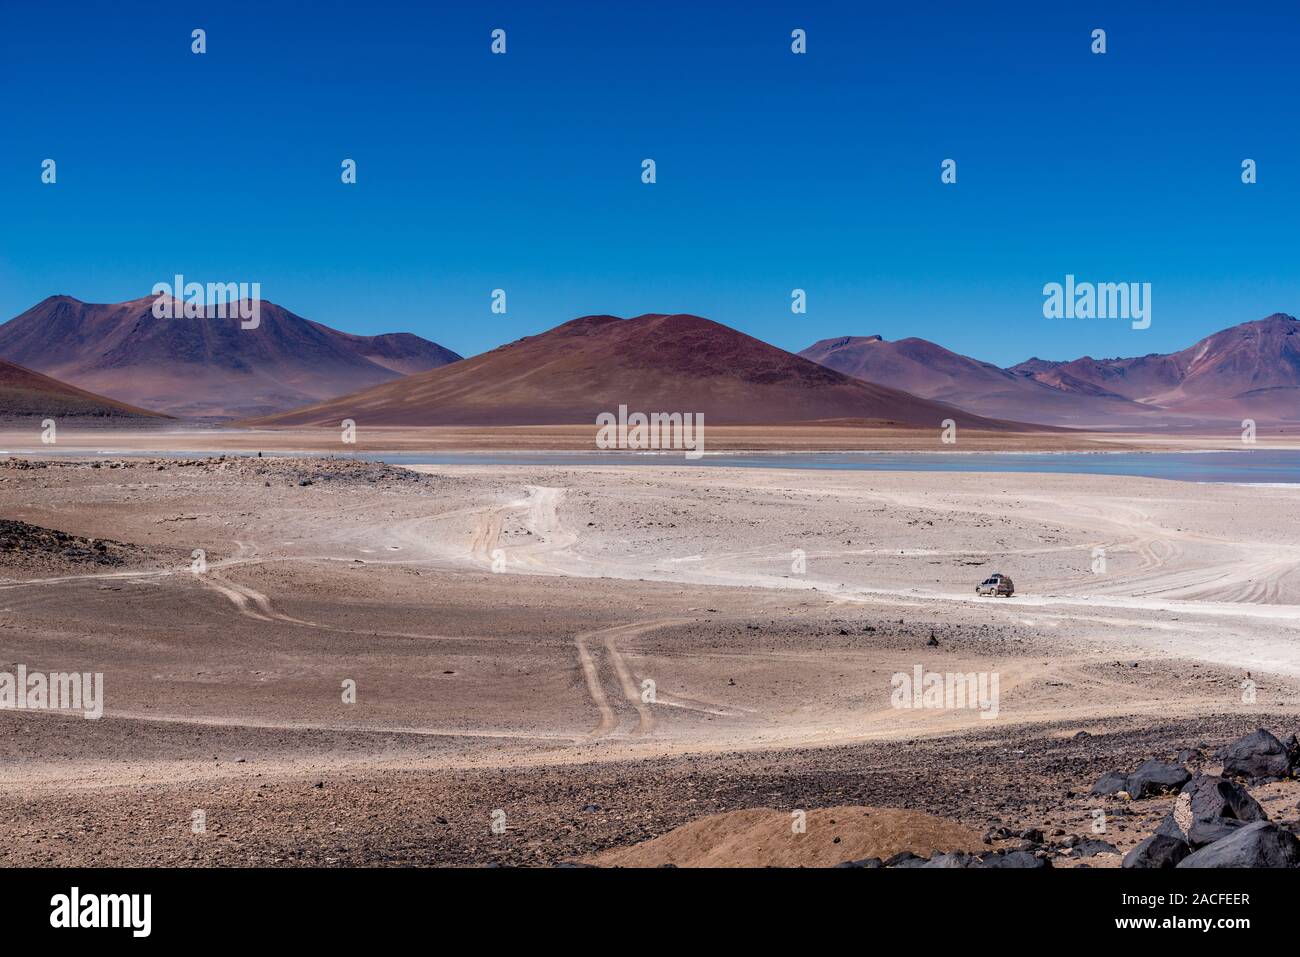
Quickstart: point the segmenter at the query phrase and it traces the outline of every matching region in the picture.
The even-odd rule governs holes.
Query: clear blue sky
[[[1297,3],[930,3],[516,2],[90,3],[7,3],[0,43],[0,314],[5,319],[56,292],[95,302],[136,298],[177,272],[197,281],[261,281],[264,296],[302,315],[352,332],[414,331],[468,355],[587,313],[698,312],[791,350],[836,334],[917,335],[992,362],[1170,351],[1227,325],[1300,308],[1300,78],[1295,67],[1300,15]],[[1139,332],[1118,321],[1043,319],[1041,286],[1071,272],[1081,279],[1153,283],[1153,327]],[[791,288],[808,290],[808,315],[790,314]],[[491,56],[489,32],[508,30],[508,54]],[[508,315],[489,312],[492,288],[508,290]],[[358,185],[338,181],[343,158],[358,160]],[[940,161],[958,160],[958,184],[940,184]],[[42,159],[58,161],[58,185],[40,184]],[[808,30],[808,54],[791,54],[789,32]],[[1241,184],[1240,162],[1258,160],[1259,184]],[[1092,28],[1107,29],[1108,53],[1090,54]],[[192,28],[207,29],[208,53],[190,53]],[[658,161],[658,183],[639,182],[644,157]]]

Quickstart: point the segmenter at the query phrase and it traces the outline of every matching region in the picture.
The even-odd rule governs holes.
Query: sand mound
[[[677,828],[651,841],[598,854],[589,861],[602,866],[653,867],[667,863],[685,867],[828,867],[847,861],[873,857],[884,859],[905,850],[927,858],[936,852],[984,850],[980,836],[959,824],[921,812],[893,808],[839,807],[806,811],[806,833],[793,833],[791,812],[768,809],[751,809],[709,816]]]

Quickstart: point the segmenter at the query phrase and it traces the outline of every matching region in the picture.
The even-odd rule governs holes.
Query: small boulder
[[[962,851],[936,854],[919,867],[934,869],[938,868],[949,869],[972,867],[975,859]]]
[[[1090,792],[1093,795],[1099,796],[1112,795],[1127,789],[1128,777],[1120,772],[1112,771],[1105,774],[1094,784]]]
[[[1260,729],[1233,742],[1224,748],[1222,754],[1224,776],[1237,776],[1253,781],[1280,779],[1289,776],[1296,763],[1296,753],[1294,747],[1290,748],[1267,730]]]
[[[1289,831],[1272,822],[1257,821],[1246,825],[1227,836],[1194,852],[1179,863],[1177,868],[1300,868],[1300,841]]]
[[[1046,857],[1038,857],[1029,851],[996,852],[986,855],[978,865],[973,865],[981,868],[1000,869],[1039,869],[1052,867],[1051,861]]]
[[[1176,867],[1180,861],[1192,853],[1191,847],[1183,840],[1163,834],[1157,833],[1145,839],[1126,854],[1122,863],[1122,868],[1155,869],[1171,869]]]
[[[1180,789],[1190,780],[1191,775],[1184,766],[1175,762],[1162,761],[1158,759],[1148,759],[1128,779],[1128,785],[1125,789],[1135,799]]]
[[[1072,848],[1071,857],[1090,857],[1102,853],[1118,854],[1116,847],[1108,842],[1097,839],[1088,839],[1077,842]]]

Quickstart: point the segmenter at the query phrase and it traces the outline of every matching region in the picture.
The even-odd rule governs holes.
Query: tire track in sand
[[[650,703],[643,700],[635,679],[618,645],[620,641],[645,634],[661,628],[686,623],[688,619],[660,619],[652,621],[626,624],[575,635],[575,644],[590,696],[601,715],[600,724],[588,734],[591,739],[610,736],[619,728],[620,721],[600,679],[600,663],[592,650],[591,642],[599,642],[612,669],[624,699],[636,712],[638,719],[636,727],[631,731],[631,735],[643,735],[654,731],[656,720]]]
[[[567,530],[559,519],[558,508],[565,495],[565,488],[526,485],[527,498],[491,508],[478,514],[469,545],[469,556],[479,561],[491,562],[495,551],[502,546],[498,543],[508,514],[524,511],[523,524],[536,540],[511,546],[506,557],[506,565],[522,566],[526,571],[563,574],[547,561],[549,557],[570,547],[577,541],[577,535]]]
[[[241,614],[255,620],[267,622],[278,621],[312,627],[316,627],[316,623],[292,617],[275,610],[266,595],[248,586],[238,584],[222,578],[215,568],[220,566],[210,566],[207,572],[196,576],[202,584],[218,592],[232,602]],[[249,561],[257,556],[257,548],[236,540],[237,551],[230,561]]]

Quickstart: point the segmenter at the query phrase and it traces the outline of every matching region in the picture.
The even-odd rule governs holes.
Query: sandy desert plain
[[[1284,736],[1300,728],[1300,487],[1202,484],[1120,476],[700,468],[666,457],[649,466],[447,465],[400,468],[358,457],[292,454],[339,451],[336,433],[227,431],[219,434],[68,432],[54,455],[25,432],[0,433],[0,540],[0,670],[103,672],[104,716],[0,709],[0,865],[282,865],[829,864],[898,852],[1018,847],[1020,831],[1040,829],[1057,866],[1111,867],[1167,813],[1172,796],[1126,801],[1088,795],[1102,773],[1193,748],[1210,769],[1215,748],[1260,726]],[[997,709],[895,707],[893,675],[924,672],[997,674]],[[1016,437],[1022,448],[1212,447],[1208,438]],[[462,447],[464,435],[407,430],[369,438],[371,449]],[[1274,821],[1297,820],[1295,781],[1252,789]],[[1015,579],[1014,598],[976,597],[974,585],[995,570]],[[844,437],[806,436],[772,438],[775,447],[832,448]],[[1071,854],[1070,837],[1109,841],[1119,853]],[[480,449],[521,442],[518,434],[480,441]],[[538,434],[537,446],[564,447],[554,434]],[[798,810],[808,812],[802,834],[789,824]]]

